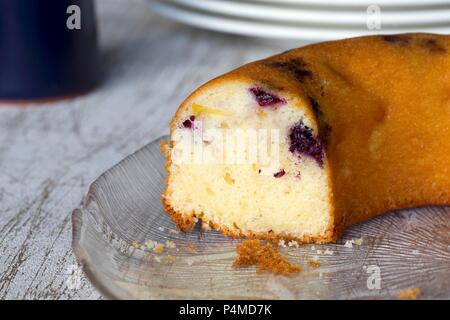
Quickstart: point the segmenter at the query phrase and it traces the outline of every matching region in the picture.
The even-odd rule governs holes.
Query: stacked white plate
[[[450,0],[147,0],[155,12],[190,25],[207,29],[236,34],[261,37],[310,40],[326,40],[373,34],[387,34],[409,32],[426,32],[450,34]]]

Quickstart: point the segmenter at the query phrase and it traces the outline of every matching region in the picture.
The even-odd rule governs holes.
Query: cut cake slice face
[[[178,111],[171,124],[171,140],[162,146],[167,158],[167,187],[163,195],[164,207],[182,230],[189,230],[200,218],[204,226],[215,228],[229,235],[255,237],[274,240],[289,239],[305,242],[328,242],[334,240],[332,196],[328,165],[323,139],[319,136],[317,122],[312,111],[311,102],[283,90],[247,80],[231,78],[223,81],[213,81],[187,99]]]

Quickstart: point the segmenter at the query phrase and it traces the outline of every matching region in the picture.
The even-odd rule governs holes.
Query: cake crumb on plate
[[[131,245],[133,247],[136,249],[140,249],[141,245],[139,241],[138,240],[134,240]]]
[[[165,244],[166,247],[169,248],[176,248],[176,246],[175,242],[168,240],[167,240]]]
[[[292,240],[288,242],[288,246],[291,247],[299,247],[299,245],[297,241],[293,240]]]
[[[313,268],[318,268],[322,265],[320,263],[316,261],[311,260],[307,262],[308,265]]]
[[[285,240],[281,239],[278,243],[278,246],[285,248],[286,246]]]
[[[188,243],[187,246],[187,247],[190,251],[195,252],[197,251],[197,247],[193,244],[192,243]]]
[[[175,259],[176,258],[170,255],[166,255],[164,258],[164,262],[167,264],[171,264],[174,263]]]
[[[164,244],[158,244],[160,243],[156,244],[154,248],[153,249],[154,252],[158,254],[162,253],[164,250]]]
[[[156,242],[152,240],[147,240],[144,245],[145,245],[146,249],[151,250],[156,246],[157,242]]]
[[[239,255],[237,259],[233,263],[233,267],[238,268],[256,265],[257,272],[268,271],[275,274],[288,275],[299,272],[301,270],[299,265],[290,263],[287,258],[281,255],[278,250],[268,243],[263,243],[259,240],[246,240],[236,246],[236,250]]]
[[[351,239],[346,241],[344,245],[345,247],[349,248],[353,248],[353,244],[358,245],[356,246],[361,246],[363,242],[363,238],[359,238],[357,239]]]
[[[414,288],[410,288],[405,290],[400,291],[399,295],[399,299],[406,300],[414,300],[418,298],[420,296],[421,292],[420,288],[416,288],[418,287]]]

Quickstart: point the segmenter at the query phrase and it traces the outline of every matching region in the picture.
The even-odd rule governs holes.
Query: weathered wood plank
[[[97,4],[105,78],[98,90],[77,99],[38,106],[0,106],[0,299],[97,299],[102,297],[83,277],[79,290],[70,290],[66,284],[68,278],[67,269],[76,262],[71,250],[71,232],[70,215],[73,208],[78,206],[90,183],[100,174],[130,153],[166,132],[169,119],[182,99],[196,87],[212,77],[241,64],[296,45],[292,43],[280,43],[276,45],[189,28],[152,15],[144,1],[101,0]]]

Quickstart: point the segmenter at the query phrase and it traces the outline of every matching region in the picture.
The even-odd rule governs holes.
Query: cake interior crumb
[[[299,265],[290,263],[286,257],[282,256],[278,250],[268,243],[264,243],[259,240],[246,240],[237,246],[236,250],[239,255],[237,259],[233,263],[233,267],[238,268],[256,265],[257,272],[267,271],[275,274],[288,275],[299,272],[301,270]]]
[[[412,288],[404,290],[399,293],[399,298],[405,300],[414,300],[418,298],[421,293],[421,292],[420,288],[419,288],[415,287],[417,288]]]

